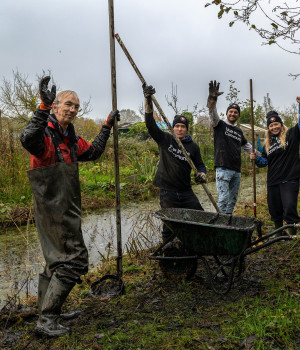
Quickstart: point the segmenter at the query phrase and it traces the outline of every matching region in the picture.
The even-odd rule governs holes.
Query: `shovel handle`
[[[173,136],[185,157],[195,174],[199,173],[193,162],[187,153],[182,143],[178,137],[175,133],[170,123],[159,104],[155,97],[152,95],[151,97],[153,102]],[[126,48],[119,35],[120,34],[115,34],[115,37],[123,50],[123,51],[128,59],[139,78],[143,85],[146,82],[143,76]],[[217,212],[221,212],[217,205],[207,186],[205,184],[201,184]]]

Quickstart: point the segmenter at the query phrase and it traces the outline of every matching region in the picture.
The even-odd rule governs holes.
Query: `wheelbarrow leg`
[[[216,294],[223,295],[227,294],[230,290],[232,286],[233,282],[234,272],[236,266],[239,261],[241,256],[239,255],[240,256],[235,256],[229,261],[225,263],[228,265],[230,261],[230,269],[229,276],[223,269],[223,264],[219,261],[221,264],[214,275],[212,274],[211,269],[207,261],[203,256],[199,257],[203,262],[207,272],[209,281],[211,285],[212,288]],[[226,286],[223,290],[218,287],[216,282],[215,279],[217,275],[220,271],[223,273],[224,277],[227,277],[227,281]]]

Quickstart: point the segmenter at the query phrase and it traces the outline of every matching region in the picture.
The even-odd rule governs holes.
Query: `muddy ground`
[[[165,278],[156,262],[149,262],[147,255],[132,258],[126,257],[123,262],[125,294],[111,298],[90,297],[88,293],[91,284],[104,274],[115,271],[115,261],[106,262],[102,268],[87,275],[82,284],[75,287],[64,306],[65,310],[77,308],[84,310],[78,318],[61,323],[72,328],[72,333],[56,339],[39,338],[33,331],[37,317],[35,296],[25,302],[12,298],[6,307],[0,311],[0,349],[165,349],[300,349],[299,298],[300,277],[299,272],[299,238],[292,241],[280,242],[247,256],[244,273],[234,283],[230,292],[224,296],[218,295],[212,291],[203,265],[199,262],[196,274],[189,280],[170,280]]]

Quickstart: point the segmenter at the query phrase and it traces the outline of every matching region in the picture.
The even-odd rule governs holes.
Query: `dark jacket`
[[[23,146],[31,155],[31,169],[47,166],[54,164],[61,161],[67,162],[86,161],[96,160],[103,153],[105,146],[110,134],[110,129],[104,125],[100,132],[92,143],[90,143],[78,136],[76,136],[73,124],[69,124],[65,135],[55,116],[48,111],[37,109],[32,118],[20,135],[20,139]]]
[[[277,185],[280,183],[292,180],[300,179],[300,158],[299,153],[300,131],[300,117],[298,124],[291,128],[287,131],[285,148],[282,147],[279,141],[276,137],[272,137],[272,139],[269,151],[267,153],[264,145],[262,155],[256,157],[255,162],[258,167],[263,167],[268,165],[268,169],[267,182],[268,186]]]
[[[170,134],[161,130],[157,125],[153,117],[153,113],[146,113],[145,116],[146,125],[149,132],[152,137],[158,144],[160,153],[160,158],[157,172],[154,179],[153,184],[161,189],[164,189],[170,191],[184,192],[191,189],[191,168],[173,136]],[[193,141],[190,135],[187,135],[185,139],[182,143],[196,167],[198,171],[206,173],[206,169],[202,159],[199,146]]]

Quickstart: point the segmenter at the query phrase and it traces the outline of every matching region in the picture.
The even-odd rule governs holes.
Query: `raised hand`
[[[47,77],[42,78],[39,84],[39,90],[42,103],[40,107],[42,109],[50,109],[55,99],[56,95],[56,86],[54,85],[52,86],[51,91],[48,88],[48,84],[50,80],[50,76],[45,76]]]
[[[208,108],[212,108],[216,106],[217,100],[219,95],[223,94],[223,92],[219,92],[219,89],[220,83],[217,83],[215,79],[214,81],[210,81],[209,86],[209,95],[207,101],[207,106]]]
[[[148,99],[150,97],[156,92],[152,85],[146,85],[146,84],[145,82],[142,86],[143,90],[143,93],[145,97],[146,98]]]

